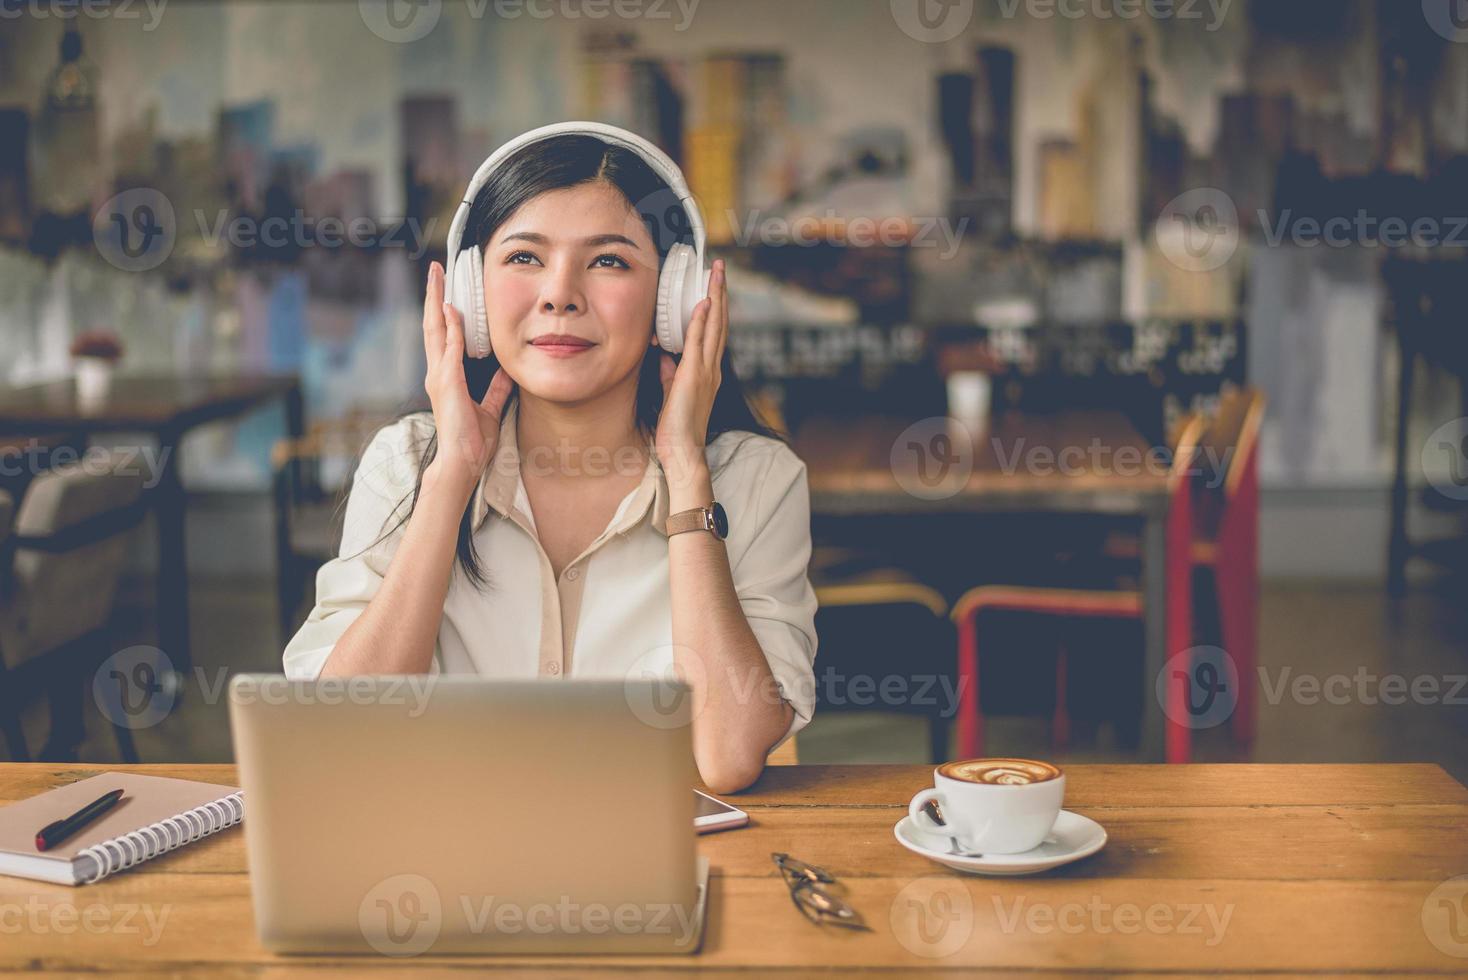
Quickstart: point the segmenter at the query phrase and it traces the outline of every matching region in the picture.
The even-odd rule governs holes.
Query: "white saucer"
[[[915,826],[907,814],[894,826],[894,836],[904,848],[956,870],[968,873],[1007,876],[1035,874],[1081,859],[1099,851],[1107,842],[1107,832],[1092,819],[1070,811],[1062,810],[1046,840],[1031,850],[1013,854],[992,854],[970,857],[949,853],[950,843],[948,838]]]

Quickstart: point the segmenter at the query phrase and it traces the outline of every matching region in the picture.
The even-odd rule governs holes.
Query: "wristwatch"
[[[697,531],[704,530],[712,532],[718,539],[723,540],[727,538],[729,527],[727,515],[719,503],[715,502],[709,507],[700,507],[687,510],[668,516],[666,524],[668,536],[688,531]]]

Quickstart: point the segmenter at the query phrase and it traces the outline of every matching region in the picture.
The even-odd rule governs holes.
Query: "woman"
[[[693,750],[701,776],[715,792],[736,792],[758,778],[768,751],[808,723],[813,709],[814,595],[806,575],[811,543],[805,465],[750,412],[726,352],[727,301],[723,262],[713,264],[707,298],[694,307],[679,360],[659,348],[653,328],[660,266],[684,225],[664,227],[673,211],[641,216],[632,202],[668,200],[669,186],[637,152],[592,135],[554,135],[518,148],[489,178],[473,201],[463,240],[483,253],[483,295],[493,356],[467,359],[462,319],[445,298],[444,271],[431,264],[423,320],[430,413],[412,414],[381,430],[364,452],[348,502],[340,554],[318,573],[316,605],[283,654],[289,676],[462,672],[494,677],[616,677],[675,671],[693,690]],[[727,540],[698,520],[717,501],[727,515]]]

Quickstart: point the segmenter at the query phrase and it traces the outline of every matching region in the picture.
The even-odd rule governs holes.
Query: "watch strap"
[[[711,508],[703,507],[698,507],[676,513],[669,516],[666,521],[666,527],[668,536],[689,531],[702,530],[713,530]]]

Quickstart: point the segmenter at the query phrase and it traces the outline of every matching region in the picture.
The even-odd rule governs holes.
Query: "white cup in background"
[[[991,394],[991,380],[989,375],[978,371],[964,370],[950,373],[946,380],[948,411],[950,416],[961,422],[972,431],[978,432],[986,428],[990,412]]]

